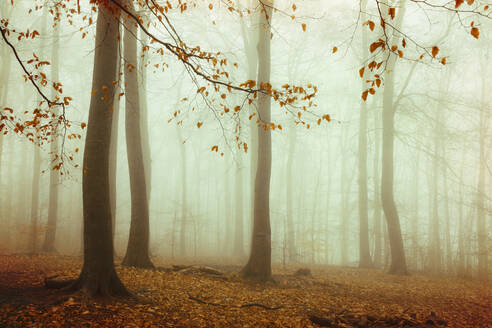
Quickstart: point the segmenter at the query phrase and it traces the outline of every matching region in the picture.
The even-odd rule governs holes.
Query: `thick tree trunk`
[[[359,267],[364,268],[372,267],[372,262],[370,252],[369,239],[368,216],[367,166],[367,104],[365,101],[361,101],[359,127],[358,150],[358,173],[359,171],[358,188],[359,232]],[[368,56],[368,52],[367,29],[363,29],[362,38],[363,60],[366,60]],[[367,4],[366,0],[362,2],[362,22],[366,21],[365,16],[365,9]],[[366,78],[362,77],[362,88],[364,88]]]
[[[253,231],[250,257],[248,262],[242,271],[242,275],[247,278],[263,281],[271,280],[271,238],[269,198],[270,194],[271,160],[271,131],[269,127],[271,112],[271,101],[269,96],[259,92],[258,99],[258,113],[261,120],[258,130],[258,158],[255,182]],[[258,51],[259,64],[258,75],[258,85],[270,82],[270,39],[273,1],[267,1],[263,7],[264,11],[260,13],[260,21]]]
[[[84,256],[84,263],[80,276],[70,287],[74,289],[81,289],[91,296],[120,296],[129,295],[129,293],[121,282],[116,273],[113,260],[113,249],[109,192],[109,151],[113,111],[114,87],[112,83],[116,78],[118,49],[118,21],[116,15],[103,4],[99,4],[97,21],[92,88],[94,92],[91,99],[84,154],[83,167]],[[61,287],[60,284],[47,283],[47,287]]]
[[[137,26],[131,19],[126,25],[124,36],[124,47],[125,67],[124,71],[126,88],[125,107],[125,130],[129,171],[130,181],[131,203],[131,218],[129,238],[126,254],[122,263],[124,265],[142,268],[154,268],[149,256],[149,243],[150,237],[148,195],[142,145],[141,126],[139,85],[138,81],[137,42]],[[133,2],[129,0],[125,2],[129,11],[134,11]]]
[[[48,220],[44,243],[41,251],[51,253],[56,252],[55,245],[57,227],[58,213],[58,206],[59,196],[58,196],[60,173],[58,170],[54,170],[50,169],[50,176],[49,202],[48,209]],[[59,53],[60,31],[59,26],[55,26],[55,39],[53,43],[52,50],[51,69],[52,67],[52,81],[59,81]],[[58,153],[58,135],[56,131],[52,136],[50,144],[50,149],[51,157]],[[54,106],[55,116],[59,115],[57,110],[58,106]],[[52,92],[52,97],[54,98],[56,92]]]

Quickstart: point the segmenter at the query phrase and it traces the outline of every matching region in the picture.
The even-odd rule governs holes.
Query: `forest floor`
[[[391,276],[379,270],[317,266],[312,268],[312,276],[295,275],[296,267],[274,267],[275,283],[259,284],[242,280],[237,273],[240,267],[221,265],[205,267],[172,266],[170,261],[154,260],[155,264],[161,266],[159,270],[147,270],[128,268],[117,265],[117,272],[124,283],[140,299],[85,300],[77,294],[71,295],[58,290],[49,290],[44,287],[44,278],[55,275],[59,278],[76,278],[82,265],[81,258],[43,255],[36,256],[0,255],[0,327],[320,327],[492,327],[492,284],[449,277],[436,277],[418,274],[407,276]],[[225,274],[216,273],[208,267],[218,269]]]

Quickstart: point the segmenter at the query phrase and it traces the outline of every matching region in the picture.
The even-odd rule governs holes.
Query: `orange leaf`
[[[198,122],[197,125],[198,129],[199,128],[203,125],[203,122]]]
[[[367,90],[363,92],[361,98],[362,96],[362,98],[365,102],[367,100],[368,92],[370,91]]]
[[[305,33],[306,31],[306,24],[303,23],[302,25],[302,29]]]
[[[336,46],[334,48],[333,46],[332,53],[336,53],[338,49]]]
[[[394,19],[395,15],[395,8],[388,8],[388,14],[390,15],[391,19]]]
[[[471,35],[477,39],[479,38],[479,29],[475,27],[474,26],[471,30]]]
[[[435,58],[439,52],[439,48],[437,46],[433,46],[435,47],[432,47],[432,56]]]

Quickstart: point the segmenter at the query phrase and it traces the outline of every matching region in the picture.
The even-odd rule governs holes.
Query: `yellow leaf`
[[[306,24],[303,23],[302,25],[302,29],[305,33],[306,31]]]

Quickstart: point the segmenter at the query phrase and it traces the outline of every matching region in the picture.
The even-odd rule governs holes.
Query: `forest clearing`
[[[189,264],[176,269],[170,261],[154,260],[163,266],[160,270],[135,269],[117,265],[117,271],[122,281],[139,299],[88,300],[76,294],[60,294],[44,287],[44,278],[48,275],[56,275],[62,278],[74,278],[82,265],[80,258],[56,256],[1,256],[0,261],[0,327],[320,327],[490,327],[492,323],[492,287],[491,283],[475,282],[458,278],[429,276],[418,274],[399,276],[390,275],[381,270],[319,266],[313,267],[312,276],[295,274],[295,267],[274,267],[274,281],[263,285],[242,280],[237,273],[241,266],[227,265],[217,265],[213,267],[224,273],[218,275],[190,269]],[[320,326],[313,322],[322,319]]]

